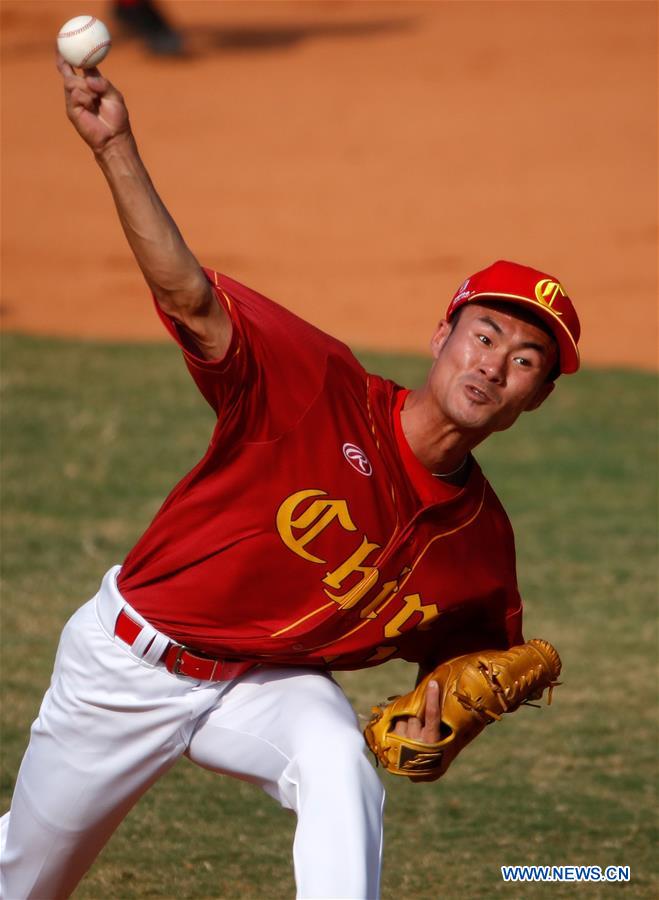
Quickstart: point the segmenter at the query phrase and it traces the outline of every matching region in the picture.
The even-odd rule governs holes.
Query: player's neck
[[[477,431],[460,429],[429,401],[423,390],[411,391],[401,411],[401,426],[406,439],[412,451],[419,461],[431,472],[452,482],[461,483],[465,481],[469,471],[468,458],[472,449],[488,436]]]

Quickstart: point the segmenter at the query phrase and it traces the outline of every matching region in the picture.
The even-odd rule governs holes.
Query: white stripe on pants
[[[136,658],[122,641],[111,636],[112,625],[123,602],[114,583],[117,567],[106,576],[99,594],[74,614],[62,632],[50,688],[46,694],[21,766],[10,811],[0,821],[2,848],[2,896],[7,900],[53,900],[68,897],[120,822],[146,789],[184,753],[197,765],[258,784],[282,805],[297,812],[298,821],[293,852],[297,894],[301,898],[354,898],[365,900],[378,897],[382,841],[383,788],[364,754],[364,743],[353,711],[339,686],[328,675],[310,669],[258,668],[231,682],[197,682]]]

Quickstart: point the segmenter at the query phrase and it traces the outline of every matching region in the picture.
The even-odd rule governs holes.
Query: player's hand
[[[439,700],[440,690],[437,681],[430,681],[426,693],[426,705],[423,719],[411,716],[404,720],[400,718],[395,724],[394,733],[427,743],[436,743],[440,736],[440,709]],[[417,776],[415,783],[434,781],[434,777],[423,778]]]
[[[427,743],[434,743],[439,740],[440,730],[439,687],[437,681],[430,681],[426,693],[426,706],[423,720],[413,716],[406,719],[399,719],[395,724],[394,733]]]
[[[84,69],[79,75],[58,53],[57,58],[57,67],[63,79],[67,114],[77,131],[96,154],[100,153],[117,138],[130,135],[130,126],[128,112],[122,96],[110,82],[102,76],[97,68]]]

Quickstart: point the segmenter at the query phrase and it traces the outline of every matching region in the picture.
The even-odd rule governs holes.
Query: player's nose
[[[506,376],[506,359],[505,355],[490,351],[487,356],[481,359],[480,368],[481,373],[491,382],[497,384],[504,384]]]

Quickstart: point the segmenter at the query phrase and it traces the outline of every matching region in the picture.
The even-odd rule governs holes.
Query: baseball
[[[95,17],[87,15],[83,15],[72,18],[63,25],[57,37],[57,47],[63,58],[72,66],[82,68],[89,68],[98,65],[107,55],[111,46],[111,39],[110,34],[105,24]]]

